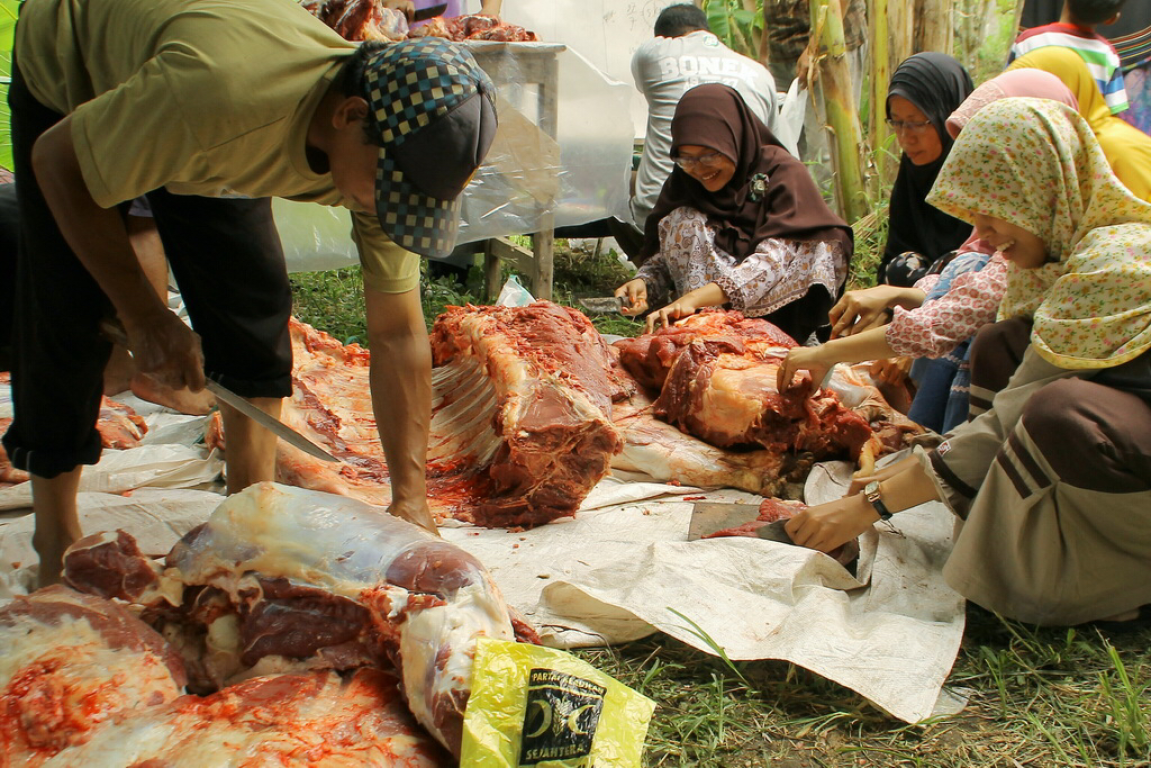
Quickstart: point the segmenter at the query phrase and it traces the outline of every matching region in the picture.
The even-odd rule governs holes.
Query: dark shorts
[[[63,117],[34,100],[14,65],[9,97],[20,223],[12,376],[15,419],[2,441],[14,466],[48,478],[98,460],[102,446],[95,426],[102,394],[103,371],[112,347],[97,331],[99,320],[112,314],[110,302],[64,240],[36,182],[31,166],[31,149],[37,138]],[[291,309],[291,293],[280,243],[271,214],[270,199],[240,200],[173,195],[161,189],[147,194],[163,245],[193,326],[201,338],[207,374],[245,397],[282,397],[290,394],[291,350],[287,324]]]

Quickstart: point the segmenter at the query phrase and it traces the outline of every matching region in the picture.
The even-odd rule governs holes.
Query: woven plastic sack
[[[485,639],[479,639],[473,669],[472,689],[464,719],[461,768],[640,768],[647,727],[654,709],[654,702],[566,652],[527,644]]]

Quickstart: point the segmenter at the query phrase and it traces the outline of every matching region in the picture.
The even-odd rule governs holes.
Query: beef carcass
[[[0,612],[0,766],[40,766],[63,752],[92,740],[101,730],[175,699],[181,694],[186,678],[181,660],[159,635],[124,608],[102,598],[77,593],[58,585],[12,600]]]
[[[441,520],[447,517],[486,526],[537,525],[575,512],[591,488],[604,476],[621,443],[611,417],[612,402],[627,397],[635,388],[597,331],[582,314],[546,301],[519,308],[483,307],[452,308],[437,320],[433,333],[433,410],[428,458],[428,485],[432,512]],[[383,507],[392,501],[387,469],[372,412],[369,379],[370,354],[357,345],[345,345],[294,319],[291,324],[294,362],[292,398],[283,407],[282,421],[343,460],[341,464],[320,461],[280,440],[277,450],[277,479],[291,485],[345,495]],[[209,446],[227,447],[216,419],[208,437]]]
[[[614,410],[616,427],[622,438],[623,450],[612,459],[612,468],[615,473],[632,474],[662,482],[704,488],[735,488],[770,497],[798,494],[800,490],[787,487],[791,483],[801,481],[812,465],[811,457],[789,453],[776,453],[765,450],[733,451],[718,448],[683,432],[673,425],[654,417],[652,401],[643,392],[637,392],[624,404],[618,404]]]
[[[668,373],[683,350],[698,339],[726,339],[734,348],[764,351],[780,348],[785,350],[798,345],[793,339],[773,324],[760,318],[746,318],[740,312],[706,309],[652,333],[618,341],[615,346],[618,351],[621,365],[630,373],[650,392],[657,395],[662,389]]]
[[[188,533],[168,554],[164,569],[143,562],[126,533],[98,534],[78,541],[65,556],[65,577],[70,585],[142,604],[147,618],[181,649],[194,690],[205,692],[251,675],[294,670],[395,666],[400,672],[405,696],[413,715],[433,736],[458,756],[476,641],[480,636],[509,640],[515,636],[508,608],[488,573],[474,557],[422,529],[355,500],[263,482],[225,500],[204,525]],[[107,577],[109,569],[135,574],[126,580]]]
[[[483,14],[475,14],[449,18],[437,17],[411,31],[408,35],[413,38],[430,36],[441,37],[457,42],[472,40],[479,41],[520,42],[536,42],[540,40],[537,34],[520,26],[503,22],[495,17]]]
[[[129,406],[115,401],[103,396],[96,427],[101,437],[102,447],[117,450],[126,450],[137,446],[146,433],[148,428],[144,419]],[[13,468],[4,448],[0,444],[0,488],[5,488],[30,480],[27,472]],[[12,421],[12,417],[0,417],[0,435],[6,432]],[[10,385],[11,372],[0,372],[0,386],[6,387]]]
[[[51,762],[60,768],[122,768],[126,766],[193,766],[197,768],[261,768],[265,766],[310,765],[330,767],[413,768],[440,768],[452,764],[447,754],[417,726],[406,709],[393,676],[380,670],[360,669],[345,680],[330,670],[261,677],[242,682],[206,697],[187,695],[98,732],[86,745],[64,751]]]
[[[539,525],[561,516],[574,514],[583,498],[609,470],[611,457],[620,451],[621,441],[612,421],[612,403],[625,399],[634,388],[589,320],[577,311],[540,300],[527,307],[452,307],[437,319],[432,334],[433,363],[437,368],[436,406],[428,465],[431,475],[481,471],[489,493],[470,511],[470,521],[486,525]]]
[[[861,422],[843,411],[842,403],[877,427],[876,417],[895,417],[876,389],[851,369],[837,368],[828,392],[808,401],[794,393],[787,398],[801,423],[791,427],[789,450],[747,450],[765,430],[750,419],[725,444],[739,449],[714,447],[653,416],[654,407],[587,319],[580,313],[544,301],[523,308],[469,307],[451,309],[438,319],[431,337],[437,366],[433,371],[433,409],[428,456],[429,503],[438,520],[450,517],[482,525],[535,525],[572,513],[607,470],[645,474],[656,480],[702,487],[732,487],[770,496],[786,492],[788,483],[802,481],[815,456],[854,451],[850,439],[858,440]],[[293,395],[283,408],[282,420],[343,460],[341,464],[320,461],[280,441],[276,469],[280,482],[353,497],[383,507],[391,501],[387,470],[371,410],[368,352],[354,344],[348,346],[293,319]],[[693,342],[712,343],[716,328],[736,347],[763,355],[794,343],[766,321],[744,319],[736,313],[705,313],[650,337],[622,342],[644,350],[630,359],[649,362],[639,375],[662,383],[683,350]],[[867,438],[859,459],[898,448],[907,426],[897,427]],[[774,392],[774,367],[758,371],[761,392]],[[751,370],[724,371],[717,382],[751,375]],[[209,434],[209,443],[223,448],[218,429]],[[808,422],[843,427],[822,432]],[[754,401],[740,401],[755,417]]]
[[[680,352],[669,372],[655,407],[655,415],[708,442],[722,448],[747,449],[757,445],[775,453],[807,451],[818,460],[848,456],[856,458],[873,433],[865,420],[842,405],[836,394],[826,391],[815,393],[810,377],[802,384],[780,393],[776,388],[777,371],[787,351],[783,347],[764,348],[721,337],[697,339]]]
[[[335,339],[293,318],[290,323],[293,357],[292,396],[284,402],[280,420],[340,459],[340,463],[321,461],[281,440],[277,442],[277,481],[304,488],[349,496],[385,508],[391,501],[389,477],[373,414],[369,380],[370,354],[357,344],[342,345]],[[210,419],[206,437],[209,447],[226,450],[226,438],[218,413]]]
[[[399,10],[385,8],[380,0],[307,0],[302,3],[303,7],[317,17],[347,40],[357,42],[371,40],[400,41],[407,38],[409,29],[406,16]]]
[[[640,382],[659,395],[654,408],[655,415],[716,446],[738,450],[760,445],[772,452],[801,452],[817,460],[849,456],[867,469],[878,455],[902,447],[903,434],[923,431],[889,406],[874,385],[857,371],[845,366],[836,367],[829,386],[817,392],[809,377],[802,377],[784,393],[777,390],[776,376],[780,362],[795,342],[766,320],[745,318],[738,312],[706,310],[654,333],[617,342],[621,362]]]

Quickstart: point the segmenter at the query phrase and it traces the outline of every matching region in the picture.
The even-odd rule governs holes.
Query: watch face
[[[864,489],[865,494],[870,497],[878,495],[880,492],[880,484],[878,480],[873,480],[866,485]]]

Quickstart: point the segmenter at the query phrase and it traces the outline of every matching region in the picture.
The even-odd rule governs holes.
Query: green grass
[[[621,647],[578,651],[579,656],[654,699],[659,705],[648,734],[646,766],[803,766],[926,766],[932,768],[966,768],[986,766],[1151,766],[1147,737],[1151,708],[1146,691],[1151,682],[1151,631],[1108,640],[1092,630],[1032,629],[971,608],[966,639],[948,683],[969,690],[969,706],[960,714],[913,726],[892,719],[852,692],[789,663],[773,661],[727,663],[660,635]]]
[[[889,768],[1151,768],[1151,630],[1108,638],[1091,629],[1037,629],[999,618],[971,606],[964,641],[947,684],[966,691],[970,702],[962,713],[914,726],[892,719],[853,692],[792,664],[780,661],[730,662],[717,646],[711,656],[661,634],[620,647],[581,650],[576,654],[656,701],[658,705],[648,736],[644,765],[652,767],[749,768],[761,766],[784,768],[848,767]],[[299,317],[343,340],[363,340],[362,284],[357,268],[330,272],[293,275]],[[612,253],[574,252],[559,240],[555,260],[555,299],[571,306],[579,297],[607,295],[630,276]],[[870,286],[884,235],[882,213],[856,225],[857,253],[852,272],[852,286]],[[463,290],[445,279],[423,284],[425,315],[430,322],[447,304],[480,303],[482,277],[476,267]],[[611,316],[595,320],[603,333],[637,334],[640,324]]]
[[[0,0],[0,167],[12,169],[11,142],[9,132],[9,117],[7,101],[7,85],[10,72],[12,43],[18,8],[17,0]]]
[[[291,274],[295,316],[347,343],[356,342],[367,347],[366,321],[364,317],[362,275],[359,266],[329,271]],[[610,295],[615,288],[630,278],[630,273],[618,260],[615,252],[574,251],[561,239],[557,244],[554,262],[553,300],[561,305],[578,307],[578,299]],[[475,265],[470,271],[464,286],[459,286],[449,278],[428,279],[425,269],[421,285],[424,313],[429,329],[436,318],[446,307],[485,303],[482,270]],[[619,315],[607,315],[591,318],[601,333],[633,337],[642,331],[643,325]],[[516,273],[513,269],[503,266],[503,280]],[[520,275],[522,283],[527,284],[527,278]]]

